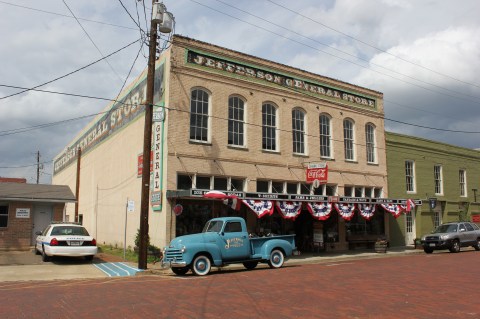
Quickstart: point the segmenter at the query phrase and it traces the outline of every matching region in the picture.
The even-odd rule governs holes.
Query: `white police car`
[[[74,223],[52,223],[42,232],[37,232],[35,248],[35,254],[41,254],[44,262],[49,261],[50,257],[55,256],[82,257],[89,261],[91,261],[98,250],[95,239],[89,235],[88,231],[81,225]]]

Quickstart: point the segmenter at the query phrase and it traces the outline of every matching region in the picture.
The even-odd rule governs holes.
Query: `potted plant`
[[[380,237],[376,240],[374,248],[376,253],[386,253],[388,245],[388,241],[384,237]]]

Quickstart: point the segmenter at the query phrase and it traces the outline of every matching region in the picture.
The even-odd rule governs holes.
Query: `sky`
[[[163,0],[167,10],[173,14],[175,21],[174,33],[382,92],[384,96],[386,130],[469,148],[480,148],[480,1],[472,0]],[[90,120],[118,95],[124,84],[128,85],[146,68],[148,50],[139,27],[145,32],[150,25],[151,0],[48,0],[0,0],[0,176],[26,178],[28,183],[37,183],[37,155],[40,155],[39,183],[51,184],[52,161]],[[165,46],[168,35],[163,35],[159,46]]]

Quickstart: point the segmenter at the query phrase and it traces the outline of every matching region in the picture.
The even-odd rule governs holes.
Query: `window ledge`
[[[212,146],[212,143],[211,142],[207,142],[194,140],[189,140],[189,144],[203,145],[206,146]]]
[[[295,157],[299,157],[308,158],[309,156],[308,154],[296,153],[291,154]]]
[[[268,150],[262,149],[263,154],[264,153],[268,153],[281,155],[281,152],[280,151],[272,150]]]
[[[375,166],[379,166],[379,164],[377,163],[371,162],[367,162],[367,165]]]
[[[232,149],[238,150],[241,151],[249,151],[248,147],[244,146],[231,145],[227,145],[227,148]]]

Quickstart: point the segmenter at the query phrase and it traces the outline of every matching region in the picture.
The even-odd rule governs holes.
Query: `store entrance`
[[[313,224],[314,220],[311,214],[307,210],[303,210],[295,220],[294,223],[296,238],[295,237],[297,248],[302,252],[313,252]]]

